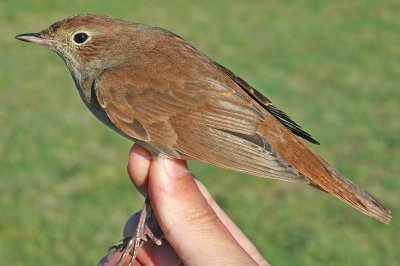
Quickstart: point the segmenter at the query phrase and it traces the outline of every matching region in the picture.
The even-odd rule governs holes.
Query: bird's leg
[[[123,240],[123,244],[116,246],[116,250],[124,250],[123,254],[117,266],[122,266],[126,259],[129,254],[132,255],[129,266],[133,264],[136,259],[139,250],[145,241],[146,242],[149,238],[155,245],[161,245],[163,235],[153,211],[150,201],[149,195],[147,195],[145,201],[143,209],[142,209],[136,230],[135,235],[127,238]]]

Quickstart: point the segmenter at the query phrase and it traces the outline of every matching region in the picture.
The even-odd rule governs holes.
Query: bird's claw
[[[157,245],[161,245],[163,236],[161,229],[159,227],[158,222],[153,212],[150,202],[149,196],[147,196],[145,202],[144,206],[141,212],[139,220],[137,226],[136,231],[134,236],[126,238],[120,241],[114,246],[110,248],[110,250],[114,249],[116,251],[124,251],[118,264],[118,266],[122,266],[126,260],[129,254],[131,256],[129,266],[133,265],[133,264],[137,257],[139,249],[143,246],[142,245],[150,239],[153,243]]]

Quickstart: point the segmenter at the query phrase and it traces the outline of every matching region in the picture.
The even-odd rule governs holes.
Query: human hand
[[[144,196],[149,192],[152,206],[166,239],[161,246],[157,246],[150,242],[146,242],[138,253],[138,262],[134,265],[269,265],[256,248],[218,205],[204,186],[192,176],[187,167],[186,161],[156,158],[151,160],[151,154],[141,146],[134,144],[129,156],[128,173],[133,183]],[[124,231],[124,238],[133,235],[138,221],[138,215],[134,215],[127,221]],[[116,252],[108,255],[100,261],[99,265],[108,266],[117,264],[122,253]]]

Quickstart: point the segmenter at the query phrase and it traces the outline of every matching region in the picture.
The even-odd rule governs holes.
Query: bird
[[[71,74],[83,102],[96,117],[111,129],[148,149],[154,157],[200,160],[221,167],[261,177],[308,185],[332,195],[365,214],[387,224],[391,221],[390,211],[378,199],[349,180],[331,166],[306,143],[319,144],[316,140],[283,111],[277,107],[266,97],[233,72],[211,59],[192,44],[176,34],[162,28],[138,23],[133,23],[101,15],[85,13],[68,17],[56,22],[41,32],[16,35],[18,40],[44,45],[54,51],[63,59]],[[123,260],[128,252],[135,253],[147,237],[160,245],[160,240],[153,234],[146,221],[151,215],[151,205],[147,196],[136,234],[126,244]]]

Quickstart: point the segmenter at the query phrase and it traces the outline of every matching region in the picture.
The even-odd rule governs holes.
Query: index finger
[[[128,168],[127,166],[129,176],[135,186],[143,196],[147,195],[148,181],[149,172],[150,166],[152,160],[152,156],[150,152],[146,149],[138,144],[134,144],[129,153]]]

